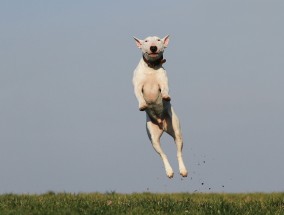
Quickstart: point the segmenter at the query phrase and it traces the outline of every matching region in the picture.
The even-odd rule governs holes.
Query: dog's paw
[[[146,103],[143,103],[139,104],[139,109],[140,111],[144,111],[147,107],[147,104]]]
[[[172,98],[168,95],[164,95],[163,94],[162,99],[166,101],[170,101],[171,99]]]
[[[183,177],[187,177],[188,173],[186,169],[181,169],[180,171],[180,175]]]
[[[170,177],[170,179],[173,178],[174,174],[175,173],[171,170],[168,170],[167,172],[166,170],[166,173],[169,179]]]
[[[165,166],[165,170],[167,177],[171,179],[172,177],[173,179],[174,173],[172,167],[168,164],[170,166]]]

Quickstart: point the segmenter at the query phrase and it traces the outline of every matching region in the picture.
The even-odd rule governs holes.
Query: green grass
[[[0,214],[41,214],[67,214],[109,214],[113,215],[118,214],[186,214],[202,215],[218,214],[263,215],[261,214],[270,215],[284,214],[284,193],[275,193],[235,194],[208,194],[196,193],[192,194],[186,193],[162,194],[146,193],[122,194],[117,194],[114,192],[102,194],[100,193],[82,194],[58,193],[49,192],[41,195],[26,195],[6,194],[0,195]]]

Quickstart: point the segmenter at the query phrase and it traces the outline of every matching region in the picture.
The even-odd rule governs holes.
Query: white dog
[[[161,147],[160,140],[161,135],[165,131],[174,138],[177,148],[177,157],[179,165],[179,169],[180,173],[183,177],[187,177],[187,171],[182,158],[182,151],[183,143],[181,130],[178,118],[170,102],[171,99],[169,95],[168,80],[166,73],[162,65],[166,61],[163,57],[163,53],[169,42],[169,36],[164,37],[163,39],[154,36],[152,37],[148,37],[143,40],[138,39],[134,37],[136,44],[142,51],[142,58],[135,70],[133,78],[134,91],[139,104],[139,111],[146,111],[146,125],[149,138],[156,152],[161,156],[165,169],[166,173],[169,178],[173,177],[174,173],[165,153],[163,151]]]

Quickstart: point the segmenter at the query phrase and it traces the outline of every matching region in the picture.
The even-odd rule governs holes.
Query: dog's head
[[[165,36],[167,37],[162,38],[162,39],[156,36],[152,36],[148,37],[143,40],[141,40],[137,38],[134,37],[136,44],[139,49],[141,49],[143,55],[146,59],[148,61],[153,62],[157,60],[162,58],[164,50],[168,45],[169,41],[169,35]]]

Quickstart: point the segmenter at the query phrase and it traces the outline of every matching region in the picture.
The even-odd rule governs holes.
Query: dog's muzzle
[[[152,53],[156,53],[158,49],[157,46],[152,46],[151,45],[150,50]]]
[[[145,57],[145,55],[143,55],[143,59],[146,64],[150,67],[153,68],[159,66],[160,66],[167,61],[166,60],[166,59],[163,58],[163,53],[159,58],[155,59],[151,60],[153,59],[150,60]],[[147,54],[148,56],[150,55],[148,54]],[[158,54],[157,55],[158,57]]]

